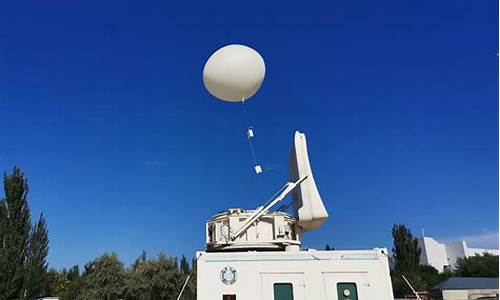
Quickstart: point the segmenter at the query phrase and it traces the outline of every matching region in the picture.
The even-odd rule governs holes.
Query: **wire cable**
[[[246,103],[244,99],[243,98],[241,102],[242,104],[242,109],[245,121],[247,128],[247,138],[249,142],[249,145],[253,161],[255,168],[257,174],[261,172],[262,172],[261,168],[257,161],[257,157],[253,140],[254,135],[253,134],[253,128],[250,124],[250,119],[249,121],[248,113],[246,107]]]

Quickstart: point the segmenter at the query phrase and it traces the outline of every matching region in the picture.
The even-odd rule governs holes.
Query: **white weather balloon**
[[[234,102],[238,102],[248,99],[256,93],[262,84],[265,74],[265,64],[263,59],[259,53],[253,49],[247,46],[237,44],[233,44],[221,48],[216,51],[210,56],[205,65],[203,71],[203,78],[204,84],[208,91],[215,97],[225,101]]]

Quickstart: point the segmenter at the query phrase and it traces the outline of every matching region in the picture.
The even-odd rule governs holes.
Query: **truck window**
[[[236,295],[232,294],[224,294],[222,298],[222,300],[236,300]]]
[[[274,286],[274,300],[293,300],[293,287],[291,283],[275,283]]]
[[[337,283],[337,288],[338,300],[358,300],[357,290],[356,285],[355,283]]]

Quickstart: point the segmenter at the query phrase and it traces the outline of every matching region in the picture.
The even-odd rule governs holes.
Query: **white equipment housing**
[[[255,210],[230,209],[226,212],[218,214],[211,218],[207,225],[207,234],[206,238],[208,251],[226,251],[247,250],[251,249],[256,250],[281,250],[289,246],[300,245],[299,236],[295,231],[295,219],[283,212],[269,212],[262,217],[240,235],[233,239],[235,230],[242,227],[248,218],[255,214]]]
[[[290,252],[198,252],[197,257],[197,300],[353,300],[393,300],[389,266],[385,249],[376,249],[371,250],[352,251],[317,251],[313,250]]]
[[[302,232],[318,229],[326,220],[328,215],[315,183],[309,161],[305,135],[296,131],[290,158],[290,180],[270,199],[263,205],[253,210],[233,209],[217,214],[206,222],[206,251],[197,253],[197,300],[206,300],[362,300],[366,299],[393,300],[392,288],[386,249],[335,251],[300,250]],[[285,198],[288,194],[292,194],[293,215],[280,211],[270,211],[274,206]]]

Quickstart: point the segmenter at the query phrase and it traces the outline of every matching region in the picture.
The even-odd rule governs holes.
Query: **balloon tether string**
[[[240,100],[242,104],[242,108],[247,128],[247,138],[249,142],[250,149],[252,156],[253,161],[255,168],[260,167],[257,162],[257,160],[255,148],[252,140],[253,138],[253,127],[251,126],[246,108],[246,104],[245,99]],[[262,172],[256,169],[256,172],[258,173]]]

